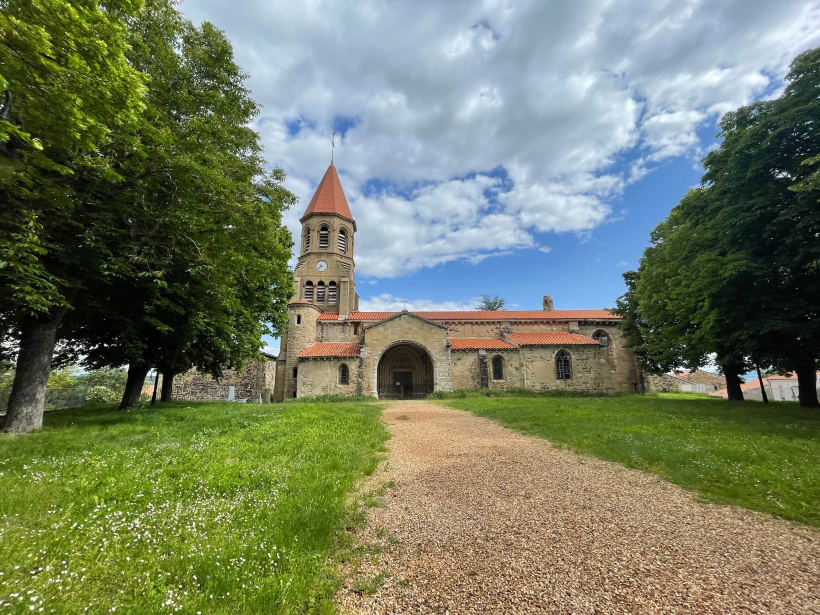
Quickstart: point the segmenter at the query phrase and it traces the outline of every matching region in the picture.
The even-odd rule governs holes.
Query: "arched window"
[[[308,281],[305,286],[304,293],[304,299],[307,301],[314,302],[314,286],[312,282]]]
[[[316,292],[316,303],[324,303],[326,298],[326,288],[324,282],[320,281],[317,285]]]
[[[492,380],[503,380],[504,376],[503,371],[503,358],[497,354],[492,360]]]
[[[598,330],[593,333],[592,338],[597,341],[601,345],[599,346],[608,347],[609,343],[609,336],[604,330]]]
[[[319,234],[319,250],[327,250],[329,241],[329,228],[326,224],[320,227]]]
[[[565,350],[562,349],[557,352],[555,357],[556,367],[556,376],[558,380],[572,380],[572,362],[570,354]]]
[[[296,318],[296,324],[299,325],[301,324],[301,315],[297,315]]]
[[[337,301],[337,285],[335,281],[330,281],[328,287],[328,304],[335,304]]]
[[[305,250],[306,252],[310,250],[311,238],[311,231],[310,227],[306,227],[305,230],[304,238],[304,242]]]
[[[341,228],[338,232],[338,240],[337,244],[339,253],[344,254],[346,253],[347,239],[347,235],[345,229]]]
[[[339,371],[339,382],[341,385],[345,385],[349,384],[349,370],[347,364],[341,364]]]

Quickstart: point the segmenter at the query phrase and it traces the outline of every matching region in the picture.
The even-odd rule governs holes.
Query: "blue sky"
[[[357,284],[362,310],[400,309],[405,297],[410,309],[472,309],[483,292],[503,296],[511,308],[539,310],[543,294],[552,295],[557,309],[611,307],[623,291],[622,272],[636,268],[650,231],[700,178],[699,160],[714,146],[719,117],[738,106],[779,94],[790,61],[801,51],[820,45],[820,2],[801,0],[645,0],[550,2],[532,0],[344,2],[273,0],[184,0],[182,10],[196,22],[208,20],[225,31],[263,109],[256,122],[269,162],[288,173],[287,186],[302,200],[284,219],[297,238],[301,215],[330,161],[330,134],[336,129],[336,166],[358,227],[355,247]]]

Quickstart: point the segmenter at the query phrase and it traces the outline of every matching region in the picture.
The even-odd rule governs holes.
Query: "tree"
[[[761,362],[798,374],[800,406],[820,408],[815,384],[820,344],[820,242],[820,185],[817,178],[817,162],[820,157],[820,98],[816,95],[820,85],[820,48],[800,54],[792,63],[783,95],[776,100],[759,102],[726,115],[721,122],[722,147],[706,156],[704,180],[717,196],[706,214],[719,222],[722,229],[721,242],[735,252],[743,252],[746,258],[745,274],[754,292],[746,304],[743,323],[746,343],[751,352],[762,358]]]
[[[638,271],[627,275],[628,291],[618,306],[624,318],[624,330],[642,358],[656,361],[656,367],[679,364],[696,367],[708,352],[715,352],[728,378],[729,373],[760,364],[798,373],[801,407],[818,407],[815,379],[820,345],[820,311],[816,299],[820,294],[820,188],[815,167],[820,151],[820,128],[815,118],[820,117],[820,50],[812,50],[794,59],[782,98],[761,102],[727,114],[721,121],[722,146],[704,158],[705,173],[702,187],[687,194],[664,222],[655,229]]]
[[[114,181],[118,176],[111,158],[100,154],[100,148],[110,141],[113,132],[130,133],[138,120],[144,91],[143,76],[128,63],[125,56],[127,45],[124,18],[140,10],[141,3],[135,0],[43,0],[39,2],[3,2],[0,14],[0,66],[14,96],[8,119],[0,118],[0,144],[26,167],[24,172],[0,177],[3,198],[0,217],[0,329],[16,338],[16,349],[3,348],[6,356],[16,354],[16,374],[2,431],[21,433],[41,428],[46,386],[58,327],[77,290],[85,269],[97,267],[95,227],[102,221],[118,224],[104,208],[91,212],[76,197],[77,174],[104,176]]]
[[[732,260],[715,244],[715,227],[698,223],[697,214],[706,204],[709,198],[708,189],[697,189],[689,192],[667,218],[652,231],[650,238],[652,245],[645,250],[638,271],[624,274],[628,292],[619,299],[616,311],[623,317],[622,328],[627,341],[634,349],[644,369],[654,373],[662,373],[681,368],[696,369],[706,364],[713,353],[717,354],[717,362],[725,376],[730,400],[741,401],[740,376],[747,368],[746,355],[737,336],[737,309],[735,292],[729,290],[734,281]]]
[[[109,275],[90,279],[74,313],[67,318],[65,334],[84,356],[84,365],[97,368],[129,363],[129,376],[120,406],[123,410],[136,406],[145,376],[152,365],[163,373],[164,389],[171,387],[174,375],[194,366],[218,376],[225,365],[237,366],[260,349],[262,334],[278,332],[283,326],[293,280],[287,266],[292,240],[281,220],[281,211],[296,199],[282,187],[283,172],[266,173],[258,134],[247,127],[259,110],[244,84],[245,76],[233,60],[233,50],[223,34],[207,23],[196,28],[163,0],[149,0],[147,10],[131,28],[133,39],[129,59],[150,76],[145,126],[141,128],[141,144],[146,154],[138,158],[122,156],[129,143],[111,142],[121,163],[122,183],[104,185],[99,192],[108,204],[120,204],[129,213],[128,223],[107,232],[111,253],[130,255],[129,263],[112,263]],[[140,208],[127,208],[136,201]]]
[[[506,310],[505,304],[506,304],[505,299],[496,295],[482,294],[482,299],[476,310],[483,311],[502,311]]]

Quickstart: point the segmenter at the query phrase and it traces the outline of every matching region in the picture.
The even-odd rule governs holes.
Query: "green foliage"
[[[333,611],[333,597],[340,584],[334,568],[328,563],[354,510],[349,491],[377,465],[386,433],[376,404],[320,404],[266,405],[175,403],[125,414],[109,409],[60,411],[46,414],[44,431],[21,438],[0,435],[0,579],[0,601],[18,603],[9,594],[35,596],[37,608],[60,613],[103,612],[156,613],[178,608],[185,613],[316,613]]]
[[[88,403],[94,403],[98,404],[105,403],[114,403],[120,400],[121,394],[114,391],[105,386],[97,385],[90,388],[86,394],[86,399]]]
[[[150,76],[144,124],[139,133],[140,156],[122,159],[122,182],[105,186],[107,204],[118,203],[128,212],[130,224],[109,230],[113,252],[129,255],[126,261],[111,262],[104,274],[86,282],[89,292],[78,298],[80,308],[68,317],[67,329],[75,347],[82,347],[86,365],[97,367],[141,362],[157,367],[164,373],[178,374],[194,366],[218,377],[225,366],[239,367],[260,348],[262,335],[279,333],[286,323],[286,304],[292,291],[292,278],[287,265],[292,242],[280,215],[296,198],[281,186],[285,176],[279,169],[267,173],[258,134],[247,127],[259,112],[245,85],[246,76],[234,62],[232,47],[223,34],[207,22],[197,27],[186,20],[165,0],[148,0],[146,9],[130,26],[132,48],[128,59]],[[112,154],[119,158],[133,146],[131,136],[112,141]]]
[[[9,389],[11,388],[15,375],[15,370],[12,362],[0,360],[0,390]]]
[[[820,341],[820,308],[816,299],[820,294],[820,185],[816,183],[817,163],[820,158],[820,97],[820,48],[799,55],[793,62],[784,94],[776,100],[759,102],[725,115],[721,122],[722,145],[704,159],[703,186],[688,193],[651,235],[652,244],[645,252],[638,271],[625,274],[627,293],[619,300],[616,311],[624,317],[623,330],[645,367],[653,371],[665,371],[679,367],[698,368],[714,352],[725,370],[744,371],[757,363],[788,370],[801,369],[811,373],[817,364]]]
[[[127,377],[127,371],[120,368],[105,368],[90,371],[79,374],[75,377],[79,386],[85,387],[90,389],[96,387],[104,387],[121,395],[124,390]]]
[[[9,310],[25,313],[43,312],[66,303],[65,288],[71,273],[68,269],[52,267],[46,259],[84,241],[93,243],[95,238],[78,232],[74,195],[68,178],[82,168],[116,178],[110,159],[97,153],[110,140],[113,130],[129,132],[143,108],[144,79],[126,60],[127,43],[123,18],[141,9],[138,0],[79,1],[43,0],[35,2],[4,2],[0,14],[0,65],[14,99],[9,120],[0,120],[0,144],[26,166],[26,172],[0,177],[4,199],[0,214],[0,284],[5,290],[0,296],[0,316]],[[69,227],[75,241],[63,243]]]
[[[78,385],[79,381],[75,374],[76,370],[73,365],[50,371],[47,387],[50,388],[66,389],[74,387]]]
[[[503,298],[497,295],[482,294],[482,300],[476,308],[476,310],[485,311],[501,311],[506,310],[506,300]]]
[[[739,505],[820,527],[820,414],[786,402],[767,404],[749,402],[740,406],[713,399],[682,399],[671,396],[631,396],[564,399],[507,398],[499,399],[474,398],[450,401],[448,405],[490,418],[520,432],[545,438],[578,452],[621,463],[629,467],[655,473],[672,482],[696,491],[703,497],[715,502]]]

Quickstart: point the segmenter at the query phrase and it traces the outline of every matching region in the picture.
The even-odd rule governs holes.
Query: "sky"
[[[650,232],[702,176],[701,158],[717,143],[720,116],[740,106],[780,95],[790,61],[801,52],[820,45],[820,0],[706,0],[441,1],[184,0],[180,9],[196,23],[208,20],[226,33],[262,111],[256,121],[270,165],[284,169],[287,186],[301,201],[284,215],[287,224],[298,241],[301,216],[331,160],[331,134],[335,129],[335,164],[357,226],[355,253],[357,289],[362,310],[401,310],[405,298],[409,310],[474,309],[483,294],[501,295],[510,309],[541,309],[543,295],[552,295],[556,309],[608,309],[624,291],[621,273],[637,267]],[[265,340],[276,351],[278,340]]]

